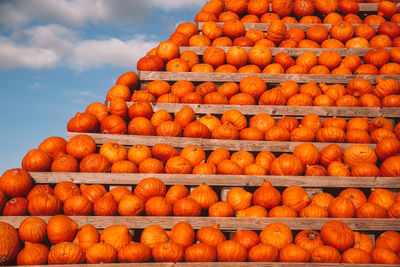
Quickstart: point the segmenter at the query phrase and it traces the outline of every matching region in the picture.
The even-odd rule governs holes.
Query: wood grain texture
[[[322,117],[367,117],[372,118],[382,116],[389,118],[393,118],[400,117],[400,108],[377,108],[359,107],[355,108],[351,107],[339,107],[305,106],[280,106],[258,105],[224,105],[206,104],[164,103],[151,103],[154,111],[165,110],[171,113],[175,113],[184,107],[187,106],[192,108],[196,114],[222,114],[226,111],[234,109],[239,111],[245,115],[255,115],[261,113],[266,113],[272,116],[297,116],[306,115],[310,113],[314,113]],[[129,107],[135,102],[127,102],[127,106]],[[105,105],[109,105],[107,101]]]
[[[214,73],[216,72],[206,73],[180,72],[169,72],[161,71],[163,72],[147,71],[139,71],[138,76],[141,82],[147,81],[160,80],[168,81],[189,80],[193,82],[203,82],[207,81],[218,82],[239,82],[244,78],[250,76],[258,76],[268,83],[281,83],[285,81],[294,81],[300,83],[306,83],[314,81],[318,83],[323,83],[332,84],[336,83],[343,84],[348,84],[353,78],[361,77],[367,80],[372,84],[375,84],[375,80],[379,77],[386,79],[392,78],[400,81],[400,75],[333,75],[329,74],[325,75],[315,74],[269,74],[257,73],[253,74],[245,73]]]
[[[36,183],[45,184],[51,184],[58,183],[62,181],[70,181],[78,184],[82,183],[89,184],[126,185],[134,185],[140,182],[143,178],[154,177],[160,179],[167,185],[181,184],[186,185],[198,185],[205,183],[211,186],[238,186],[242,187],[249,186],[259,186],[265,181],[270,181],[273,186],[280,187],[286,187],[292,185],[297,185],[302,187],[317,188],[347,188],[351,187],[362,188],[385,188],[400,189],[400,177],[340,177],[318,176],[278,176],[268,175],[264,176],[242,175],[209,175],[187,174],[156,174],[134,173],[65,173],[43,172],[31,172],[30,174]]]
[[[222,147],[232,151],[246,150],[251,152],[253,151],[257,152],[267,150],[271,152],[292,152],[296,146],[303,142],[287,142],[265,141],[230,140],[214,139],[187,138],[185,137],[171,137],[149,136],[125,135],[90,133],[85,133],[93,138],[98,146],[107,142],[116,142],[123,145],[128,146],[139,144],[150,146],[160,143],[168,144],[176,148],[182,148],[191,145],[197,145],[204,149],[204,150],[211,151],[217,148]],[[320,150],[333,143],[311,142]],[[350,143],[338,143],[336,144],[344,150],[353,145],[355,145]],[[72,137],[83,133],[67,132],[67,140],[70,140]],[[365,144],[373,149],[376,147],[376,144]]]
[[[262,230],[267,224],[278,222],[286,224],[292,230],[303,230],[307,229],[320,230],[323,224],[334,219],[330,218],[278,218],[274,217],[260,218],[224,217],[174,217],[170,216],[162,217],[140,216],[70,216],[78,225],[91,224],[99,229],[103,229],[111,225],[126,225],[131,229],[143,229],[153,224],[157,224],[166,229],[171,229],[173,225],[179,222],[184,221],[192,225],[195,230],[209,225],[218,224],[221,230],[231,230],[235,231],[239,228],[245,230]],[[335,220],[341,221],[347,224],[351,229],[359,231],[386,231],[384,230],[400,231],[400,224],[398,219],[371,219],[349,218],[336,218]],[[27,216],[2,216],[1,221],[9,223],[18,228],[20,224]],[[48,216],[40,217],[47,222],[51,218]]]
[[[268,29],[270,25],[270,23],[244,23],[244,24],[246,31],[249,30],[258,30],[266,32]],[[294,23],[295,24],[290,23],[286,23],[287,30],[288,29],[292,29],[290,28],[296,27],[301,29],[305,31],[313,25],[315,25],[316,24],[312,24]],[[326,27],[329,31],[333,24],[322,24],[322,23],[318,25],[321,25],[325,27]],[[198,22],[197,25],[200,32],[204,24],[204,22]],[[370,24],[376,29],[378,29],[379,25],[377,24]],[[216,22],[222,27],[224,23],[220,22]],[[355,29],[359,24],[353,24],[353,28]]]
[[[356,55],[362,57],[373,47],[369,48],[289,48],[273,47],[269,50],[271,50],[273,56],[280,52],[284,52],[291,56],[296,57],[301,55],[305,52],[312,52],[318,56],[322,54],[324,51],[331,50],[337,51],[342,57],[353,55]],[[198,55],[203,55],[205,50],[209,47],[200,47],[180,46],[180,53],[187,51],[192,51]],[[218,47],[227,52],[230,47]],[[242,47],[248,52],[249,52],[252,47]],[[390,50],[390,47],[385,49]]]

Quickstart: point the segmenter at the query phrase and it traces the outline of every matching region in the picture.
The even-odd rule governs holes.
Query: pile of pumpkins
[[[284,189],[282,193],[266,181],[252,192],[240,187],[235,187],[229,190],[226,201],[221,201],[216,192],[208,184],[202,184],[190,191],[185,185],[176,184],[168,188],[161,180],[152,177],[141,180],[132,191],[121,185],[108,191],[103,185],[97,184],[87,185],[83,184],[79,186],[72,182],[66,181],[57,183],[54,188],[44,184],[32,186],[32,182],[28,173],[22,169],[12,169],[4,173],[0,180],[0,210],[4,216],[22,216],[27,214],[35,216],[46,216],[60,214],[64,214],[72,216],[87,216],[91,215],[102,216],[138,216],[144,214],[148,216],[194,216],[227,217],[271,217],[338,218],[400,218],[400,194],[395,195],[387,189],[376,189],[371,192],[368,198],[361,190],[353,188],[343,189],[336,198],[328,193],[319,193],[312,197],[300,186],[290,186]],[[14,188],[10,187],[14,182]]]
[[[345,64],[341,64],[341,56],[335,51],[327,51],[320,56],[319,65],[311,71],[311,67],[297,63],[292,66],[284,66],[291,63],[286,61],[282,64],[278,61],[272,65],[272,55],[269,48],[277,46],[288,48],[341,48],[396,47],[400,46],[400,13],[395,4],[389,1],[382,1],[378,7],[378,14],[367,16],[363,21],[357,14],[359,5],[355,1],[347,0],[312,1],[308,0],[278,0],[272,1],[272,12],[268,12],[269,6],[269,0],[254,0],[249,2],[245,0],[232,0],[228,1],[214,0],[207,3],[195,19],[198,22],[203,22],[200,35],[197,24],[191,23],[181,23],[167,41],[162,42],[138,61],[137,66],[138,71],[200,72],[226,72],[230,73],[241,72],[259,73],[326,74],[338,74],[345,75],[354,72]],[[188,51],[180,54],[179,46],[192,46],[211,47],[203,54],[203,64],[194,52]],[[244,23],[259,23],[270,23],[266,34],[260,30],[246,30]],[[380,74],[387,74],[396,75],[400,73],[400,66],[397,61],[383,68]],[[332,24],[329,30],[323,25],[312,25],[305,31],[295,25],[298,21],[293,17],[289,17],[293,12],[300,19],[299,23],[316,24],[323,23]],[[367,63],[360,72],[377,72],[376,66]],[[314,10],[314,4],[318,13],[325,16],[322,21],[319,17],[313,16]],[[218,46],[231,47],[226,54]],[[242,47],[252,47],[249,53]],[[335,12],[339,9],[345,17]],[[371,24],[379,25],[377,31]],[[292,28],[288,29],[287,24],[294,24]]]
[[[88,224],[80,226],[72,219],[64,215],[57,215],[50,218],[48,223],[37,217],[29,217],[20,224],[18,231],[8,223],[0,222],[1,246],[4,250],[1,259],[2,263],[12,262],[16,259],[17,265],[68,264],[90,263],[94,264],[119,262],[124,263],[138,263],[151,261],[160,262],[246,262],[276,262],[355,263],[399,264],[400,236],[398,232],[388,231],[381,234],[376,240],[375,246],[372,239],[367,235],[352,231],[347,225],[339,221],[331,221],[324,224],[320,232],[312,230],[304,230],[294,235],[288,226],[282,223],[273,223],[266,225],[260,233],[249,230],[237,230],[230,241],[219,229],[217,225],[206,226],[201,228],[196,232],[191,225],[185,222],[179,222],[173,226],[171,230],[167,231],[158,225],[152,225],[144,229],[138,241],[134,242],[127,225],[110,225],[100,232],[92,225]],[[25,247],[20,251],[20,241],[25,242]],[[51,245],[50,250],[47,245]]]
[[[142,144],[134,145],[127,150],[123,145],[115,142],[107,142],[101,146],[98,152],[95,142],[91,136],[81,134],[73,137],[67,143],[62,137],[50,137],[43,141],[37,149],[31,149],[25,156],[22,161],[23,170],[31,172],[92,172],[103,173],[107,172],[118,173],[165,173],[170,174],[239,175],[318,176],[332,176],[345,177],[349,176],[364,177],[398,177],[400,173],[400,141],[396,138],[385,138],[376,145],[375,150],[364,144],[353,144],[343,151],[341,147],[335,144],[329,145],[320,150],[312,143],[302,143],[296,146],[292,154],[286,153],[276,155],[266,150],[259,152],[255,155],[248,151],[242,150],[231,153],[227,148],[220,147],[208,154],[198,145],[190,145],[185,147],[180,151],[168,144],[156,144],[151,148]],[[307,129],[305,126],[296,129]],[[9,172],[15,173],[14,169]],[[328,129],[333,127],[322,128]]]
[[[300,85],[296,82],[288,80],[271,89],[262,78],[255,76],[250,76],[242,79],[240,83],[226,82],[217,87],[214,82],[205,82],[195,86],[191,81],[183,80],[177,81],[171,85],[167,81],[156,80],[149,82],[144,90],[135,91],[132,93],[128,86],[118,84],[112,87],[108,92],[106,100],[111,102],[109,109],[100,103],[94,103],[87,108],[86,112],[101,115],[97,117],[100,121],[107,113],[121,115],[133,117],[133,111],[127,112],[124,103],[120,100],[136,102],[175,103],[229,105],[256,105],[301,106],[327,106],[350,107],[400,107],[399,82],[394,79],[387,79],[377,78],[375,89],[368,80],[359,77],[351,80],[346,86],[339,84],[333,84],[329,85],[322,83],[311,82]],[[309,54],[303,59],[313,64],[310,60]],[[346,62],[355,62],[351,60]]]

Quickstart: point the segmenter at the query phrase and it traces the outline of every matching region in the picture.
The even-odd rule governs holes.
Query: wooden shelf
[[[338,83],[339,84],[348,84],[353,79],[359,77],[366,79],[372,84],[375,84],[375,80],[379,77],[386,79],[392,78],[400,81],[400,75],[335,75],[329,74],[325,75],[315,74],[283,74],[237,73],[217,73],[213,72],[209,73],[187,72],[167,72],[163,71],[158,72],[152,71],[138,71],[138,76],[141,83],[156,80],[172,81],[185,80],[189,80],[193,82],[204,82],[208,81],[217,82],[239,82],[244,78],[250,76],[258,76],[268,83],[274,83],[279,84],[285,81],[294,81],[300,83],[305,83],[312,82],[332,84]]]
[[[301,55],[305,52],[312,52],[318,56],[322,54],[324,51],[333,50],[339,53],[343,57],[352,55],[356,55],[362,57],[370,50],[374,47],[368,48],[290,48],[272,47],[270,49],[273,56],[280,52],[284,52],[291,56],[296,57]],[[203,55],[208,46],[180,46],[180,52],[182,53],[186,51],[192,51],[198,55]],[[226,52],[232,47],[218,47],[222,49]],[[252,47],[242,47],[248,52],[249,52]],[[389,50],[392,48],[387,48],[385,49]]]
[[[191,186],[199,185],[205,183],[211,186],[231,186],[235,187],[256,186],[260,186],[265,181],[270,181],[273,186],[278,187],[286,187],[293,185],[310,188],[386,188],[391,189],[400,188],[400,177],[344,177],[322,176],[281,176],[267,175],[263,176],[243,175],[209,175],[187,174],[163,174],[131,173],[88,173],[72,172],[68,173],[48,172],[30,172],[31,175],[35,182],[41,184],[54,184],[63,181],[70,181],[78,184],[82,183],[89,184],[126,185],[133,185],[139,183],[143,178],[154,177],[160,179],[167,185],[181,184]]]
[[[258,105],[227,105],[205,104],[196,104],[176,103],[172,104],[168,103],[151,103],[154,111],[165,110],[171,113],[175,113],[184,107],[187,106],[192,108],[196,114],[210,114],[217,115],[222,114],[226,111],[234,109],[239,111],[245,115],[250,115],[252,116],[261,113],[266,113],[272,116],[278,117],[279,116],[296,116],[296,117],[313,113],[323,117],[366,117],[373,118],[382,116],[389,118],[400,118],[400,108],[396,107],[373,108],[363,107],[359,107],[355,108],[351,107],[333,107],[311,106],[280,106]],[[127,102],[127,106],[129,107],[135,102]],[[105,103],[108,107],[108,102]]]
[[[99,229],[103,229],[111,225],[126,225],[131,229],[143,229],[153,224],[157,224],[166,229],[171,229],[173,225],[179,222],[184,221],[192,225],[195,230],[209,225],[218,224],[222,231],[237,231],[239,228],[243,230],[262,230],[267,224],[278,222],[286,224],[292,231],[297,230],[305,230],[309,229],[316,230],[320,230],[325,223],[336,219],[345,223],[352,229],[358,231],[384,231],[389,230],[396,231],[400,231],[400,224],[398,219],[380,219],[340,218],[276,218],[272,217],[260,218],[226,217],[176,217],[169,216],[163,217],[139,216],[69,216],[79,225],[90,224]],[[23,220],[27,218],[26,216],[3,216],[2,221],[10,224],[17,228]],[[51,216],[39,216],[47,222]]]
[[[304,142],[288,142],[266,141],[229,140],[221,139],[204,139],[198,138],[176,137],[147,136],[133,135],[106,134],[94,133],[89,133],[67,132],[67,140],[69,140],[73,137],[80,134],[85,134],[91,136],[95,141],[99,145],[109,142],[115,142],[127,146],[132,146],[138,144],[143,144],[149,146],[153,146],[160,143],[168,144],[177,148],[183,148],[189,145],[195,145],[199,146],[203,149],[209,151],[214,150],[220,147],[223,147],[231,151],[246,150],[252,152],[257,152],[267,150],[271,152],[292,152],[295,148],[295,147]],[[312,142],[319,150],[320,150],[333,143]],[[344,150],[355,144],[349,143],[335,143]],[[364,144],[375,150],[376,144]]]
[[[270,25],[270,23],[243,23],[245,27],[246,31],[249,30],[259,30],[265,32],[267,31]],[[299,28],[303,30],[306,30],[315,24],[294,23],[286,23],[287,30],[295,27]],[[326,27],[329,31],[333,24],[326,24],[320,23],[317,25],[321,25],[325,27]],[[198,29],[201,31],[202,28],[205,23],[206,22],[197,22]],[[379,26],[379,24],[369,24],[372,26],[377,30]],[[222,27],[224,23],[222,22],[217,22],[217,24],[221,27]],[[353,24],[353,28],[355,29],[359,24]]]

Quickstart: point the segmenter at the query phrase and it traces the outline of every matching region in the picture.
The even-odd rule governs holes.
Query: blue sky
[[[29,0],[1,0],[0,5],[0,95],[3,114],[0,118],[1,131],[0,146],[0,175],[7,169],[20,167],[22,158],[30,149],[35,148],[46,138],[52,136],[66,137],[66,123],[77,112],[83,112],[90,103],[104,101],[107,91],[112,87],[119,75],[131,70],[136,71],[136,61],[161,41],[167,40],[180,22],[193,22],[195,15],[205,5],[206,0]]]

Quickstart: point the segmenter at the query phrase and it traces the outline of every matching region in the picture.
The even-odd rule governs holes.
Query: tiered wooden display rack
[[[310,194],[321,192],[336,192],[340,189],[352,187],[362,189],[365,193],[375,188],[386,188],[398,192],[400,188],[400,177],[326,177],[298,176],[249,176],[213,175],[143,174],[85,173],[70,173],[30,172],[37,184],[55,184],[62,181],[71,181],[75,183],[96,184],[104,184],[107,189],[121,185],[129,186],[134,185],[144,178],[149,177],[155,177],[161,179],[166,185],[181,184],[191,187],[204,183],[208,184],[221,194],[221,199],[225,201],[227,188],[238,186],[248,188],[259,186],[266,180],[270,181],[274,187],[286,187],[292,185],[297,185],[307,189]],[[294,231],[309,229],[320,230],[324,223],[332,218],[254,218],[210,217],[153,217],[147,216],[131,217],[117,216],[109,217],[77,216],[72,218],[80,225],[89,223],[100,229],[116,224],[126,224],[130,229],[141,230],[153,224],[157,224],[168,230],[177,222],[184,221],[189,223],[196,229],[217,223],[223,232],[233,232],[239,229],[261,230],[268,224],[274,222],[282,222]],[[171,113],[177,112],[184,106],[191,106],[198,116],[208,113],[219,114],[231,109],[236,109],[248,116],[264,112],[276,118],[284,116],[302,116],[310,113],[314,113],[322,117],[367,117],[371,118],[381,116],[392,119],[397,123],[400,117],[400,108],[362,108],[328,107],[250,106],[183,104],[169,104],[153,103],[154,111],[164,109]],[[112,140],[128,147],[137,144],[143,144],[150,146],[160,143],[168,144],[176,148],[182,148],[188,145],[198,145],[206,151],[212,151],[219,147],[224,147],[231,151],[245,150],[250,151],[292,152],[299,143],[295,142],[281,142],[203,139],[195,138],[94,134],[89,134],[99,146]],[[140,71],[138,75],[140,88],[144,89],[148,82],[155,80],[164,80],[170,82],[181,80],[189,80],[195,83],[210,81],[217,83],[228,82],[238,82],[250,74],[202,73],[177,73]],[[352,75],[298,75],[252,74],[260,77],[270,84],[276,84],[288,80],[304,83],[314,81],[318,83],[336,83],[347,84],[351,79],[361,76]],[[350,219],[338,219],[354,230],[374,235],[387,230],[400,231],[400,224],[399,219],[366,219],[352,218]],[[156,263],[122,264],[126,266],[231,266],[233,263],[212,262],[214,263]],[[273,55],[282,50],[292,56],[297,56],[305,51],[311,51],[318,55],[326,49],[271,48]],[[304,266],[304,263],[234,263],[234,266]],[[356,55],[363,56],[369,49],[335,49],[342,55]],[[1,221],[8,222],[17,228],[26,216],[2,217]],[[201,56],[204,51],[205,47],[181,47],[181,52],[190,50]],[[360,11],[376,11],[377,4],[360,4]],[[268,24],[246,24],[247,29],[260,29],[266,31]],[[374,84],[377,76],[362,76]],[[327,143],[314,143],[319,150],[328,145]],[[68,132],[66,136],[68,140],[80,133]],[[400,80],[400,76],[378,76],[385,78],[393,78]],[[343,150],[352,144],[338,144]],[[311,25],[294,24],[298,27],[307,28]],[[325,264],[322,266],[341,266],[341,264]],[[105,266],[119,266],[119,264],[101,264]],[[47,222],[51,218],[44,215],[43,219]],[[308,263],[307,266],[317,266],[321,265]],[[367,144],[374,149],[376,144]],[[346,266],[360,266],[347,263]],[[200,30],[203,23],[198,23]]]

